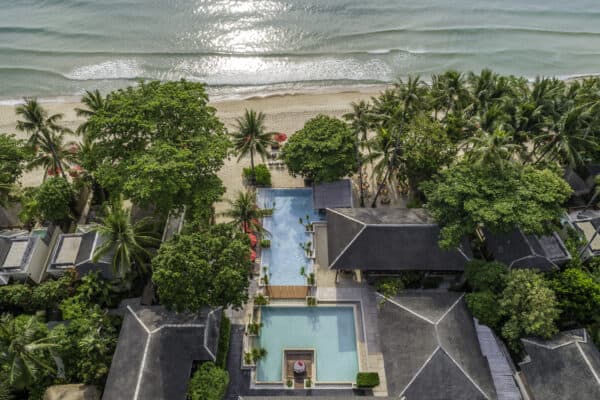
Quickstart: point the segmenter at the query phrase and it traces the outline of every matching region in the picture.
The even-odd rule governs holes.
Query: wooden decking
[[[309,295],[309,286],[268,286],[266,289],[269,297],[272,299],[303,299]]]
[[[286,370],[285,373],[286,380],[291,379],[294,383],[294,389],[304,389],[304,380],[310,378],[311,380],[313,376],[314,356],[314,351],[310,350],[284,350],[285,365]],[[299,360],[304,362],[306,366],[305,372],[301,374],[296,374],[293,369],[294,363]]]

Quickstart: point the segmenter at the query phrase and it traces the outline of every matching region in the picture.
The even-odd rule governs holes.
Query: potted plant
[[[252,352],[245,352],[244,355],[244,365],[249,366],[251,366],[255,365]]]
[[[307,305],[310,306],[316,306],[317,304],[317,299],[313,296],[307,296],[306,299]]]
[[[265,296],[261,293],[258,293],[254,298],[254,304],[257,306],[263,306],[268,304],[269,302],[269,298]]]
[[[258,336],[260,333],[260,329],[262,328],[263,324],[264,323],[260,323],[252,322],[247,324],[247,334],[250,336]]]
[[[293,389],[293,381],[291,379],[287,379],[286,383],[286,387],[289,389]]]
[[[255,363],[259,361],[260,359],[264,358],[267,354],[267,353],[266,349],[262,348],[252,348],[251,352],[253,361]]]
[[[305,389],[310,389],[312,386],[312,382],[311,378],[308,378],[304,380],[304,385]]]
[[[315,286],[316,281],[316,277],[314,273],[312,272],[306,276],[308,286]]]
[[[261,248],[270,248],[271,244],[271,241],[268,239],[262,239],[260,242]]]

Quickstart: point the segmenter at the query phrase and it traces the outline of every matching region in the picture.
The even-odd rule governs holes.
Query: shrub
[[[499,305],[495,294],[490,291],[481,291],[483,292],[468,293],[465,297],[467,305],[474,317],[478,319],[480,323],[488,326],[493,329],[497,328],[501,318],[499,311]]]
[[[501,292],[506,285],[507,269],[504,264],[497,262],[488,262],[480,260],[473,260],[466,264],[465,269],[465,276],[468,283],[471,288],[476,291],[484,291],[488,290],[497,294]]]
[[[400,278],[403,282],[406,288],[421,288],[421,282],[424,276],[424,273],[420,271],[404,271],[400,273]]]
[[[195,372],[190,380],[188,388],[188,394],[191,400],[222,400],[229,384],[229,376],[227,371],[216,366],[212,362],[208,362],[201,365],[199,369]]]
[[[32,286],[28,284],[18,283],[0,287],[0,309],[5,310],[19,310],[30,313],[55,307],[63,300],[67,298],[71,295],[75,277],[73,273],[67,273],[59,279],[45,281],[36,286]]]
[[[550,284],[555,293],[562,311],[561,318],[564,322],[569,323],[575,321],[581,323],[586,323],[592,320],[600,308],[600,283],[595,281],[592,274],[583,269],[567,268],[559,273],[555,278],[550,281]]]
[[[386,278],[378,281],[376,285],[376,290],[384,296],[388,298],[397,296],[404,288],[404,284],[402,280],[398,278]]]
[[[271,241],[268,239],[262,239],[260,243],[261,247],[264,248],[269,248],[271,244]]]
[[[271,175],[270,171],[265,164],[260,164],[255,166],[255,182],[256,186],[271,186]],[[252,173],[252,169],[249,167],[243,169],[243,177],[246,182],[250,182]]]
[[[359,372],[356,378],[357,386],[363,388],[371,388],[379,385],[380,381],[379,376],[377,372]]]
[[[268,298],[263,295],[264,294],[258,293],[254,298],[254,304],[258,306],[268,305]]]
[[[221,368],[225,369],[227,366],[227,361],[230,341],[231,331],[231,322],[228,317],[223,314],[222,316],[220,329],[219,340],[216,359],[216,365]]]
[[[57,223],[62,223],[74,217],[71,212],[75,197],[75,193],[71,184],[61,177],[56,177],[45,180],[36,192],[36,199],[37,207],[41,219]]]

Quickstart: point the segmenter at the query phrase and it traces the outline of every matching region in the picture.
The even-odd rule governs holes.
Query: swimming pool
[[[350,306],[281,307],[262,307],[261,320],[263,324],[259,339],[260,346],[267,350],[267,355],[257,363],[257,381],[262,382],[273,382],[282,381],[282,358],[284,349],[314,349],[316,357],[316,380],[322,382],[354,382],[359,369],[358,364],[354,308]]]
[[[274,208],[273,216],[264,219],[264,226],[271,234],[271,248],[262,249],[261,258],[261,271],[264,266],[268,266],[270,285],[306,285],[306,278],[300,275],[301,267],[305,267],[307,275],[312,271],[312,262],[307,256],[301,244],[312,240],[310,234],[306,232],[305,227],[298,222],[300,217],[306,224],[307,214],[311,222],[319,220],[319,215],[312,207],[312,189],[259,189],[258,196],[259,205],[264,208]]]

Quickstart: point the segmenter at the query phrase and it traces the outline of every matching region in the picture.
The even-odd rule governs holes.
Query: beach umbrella
[[[252,247],[254,248],[255,247],[257,243],[257,239],[256,235],[252,233],[248,233],[248,236],[250,240],[251,246]]]

